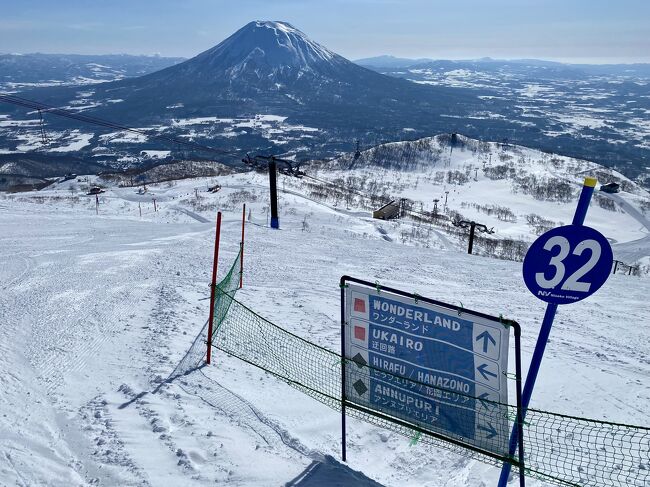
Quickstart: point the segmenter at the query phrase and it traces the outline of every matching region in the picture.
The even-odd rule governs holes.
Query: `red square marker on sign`
[[[355,339],[363,341],[365,341],[366,333],[366,329],[363,327],[359,326],[355,326],[354,329],[354,335]]]
[[[356,312],[360,312],[365,313],[366,311],[365,306],[365,302],[363,299],[355,298],[354,303],[354,311]]]

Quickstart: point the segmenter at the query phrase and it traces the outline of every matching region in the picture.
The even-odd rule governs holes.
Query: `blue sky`
[[[650,62],[650,0],[446,0],[229,0],[3,0],[0,19],[0,52],[43,52],[96,54],[111,53],[149,54],[190,57],[215,45],[251,20],[286,20],[318,42],[350,59],[385,54],[407,57],[427,57],[445,59],[477,58],[487,56],[499,58],[536,58],[575,62]]]

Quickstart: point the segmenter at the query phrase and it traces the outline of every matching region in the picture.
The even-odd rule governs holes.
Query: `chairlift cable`
[[[53,115],[116,130],[134,133],[150,138],[162,140],[181,145],[191,147],[195,149],[227,156],[240,157],[238,153],[209,146],[195,142],[183,140],[177,137],[161,134],[152,134],[147,131],[99,118],[81,114],[65,109],[56,107],[32,100],[12,95],[4,95],[0,94],[0,101],[37,111],[41,114],[41,124],[42,122],[42,112],[46,112]]]

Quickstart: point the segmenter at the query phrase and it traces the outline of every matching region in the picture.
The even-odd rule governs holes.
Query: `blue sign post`
[[[583,225],[596,182],[596,178],[585,178],[583,187],[573,220],[572,225],[556,228],[540,236],[530,247],[523,264],[523,275],[526,286],[538,298],[548,303],[523,390],[522,403],[524,416],[528,407],[557,309],[559,304],[569,304],[582,300],[597,291],[607,279],[613,262],[613,254],[610,244],[604,236],[592,228]],[[504,463],[499,480],[498,487],[506,487],[511,468],[511,463]],[[511,457],[515,453],[517,442],[517,435],[514,429],[510,437],[509,453]]]

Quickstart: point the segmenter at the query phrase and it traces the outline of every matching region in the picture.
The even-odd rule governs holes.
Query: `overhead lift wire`
[[[381,201],[390,203],[393,199],[377,195],[372,195],[356,190],[348,188],[336,183],[311,176],[307,174],[303,176],[312,179],[323,184],[325,184],[343,191],[347,191],[351,193],[365,198],[372,201],[377,199]],[[405,209],[404,212],[411,214],[411,216],[416,215],[422,217],[431,218],[434,214],[431,212],[421,211],[410,209]]]
[[[37,111],[41,113],[45,112],[49,114],[111,129],[139,134],[146,137],[165,141],[194,148],[194,149],[217,154],[223,156],[230,156],[239,158],[240,154],[231,151],[220,149],[195,142],[182,139],[178,137],[158,133],[153,135],[148,131],[131,127],[126,125],[91,116],[85,115],[61,108],[56,107],[32,100],[12,95],[4,95],[0,94],[0,102],[3,102]]]
[[[145,130],[131,127],[103,119],[82,114],[13,95],[0,95],[0,101],[40,112],[41,120],[43,112],[70,119],[115,130],[135,133],[146,137],[165,141],[179,145],[191,147],[195,149],[218,154],[224,156],[240,157],[240,154],[233,152],[182,139],[177,137],[161,134],[152,134]],[[304,173],[303,176],[318,182],[356,195],[372,201],[377,200],[384,202],[391,202],[390,198],[378,195],[370,195],[354,189],[348,188],[334,182],[318,178]],[[411,209],[406,209],[408,213],[429,218],[433,215],[428,212],[421,212]]]

